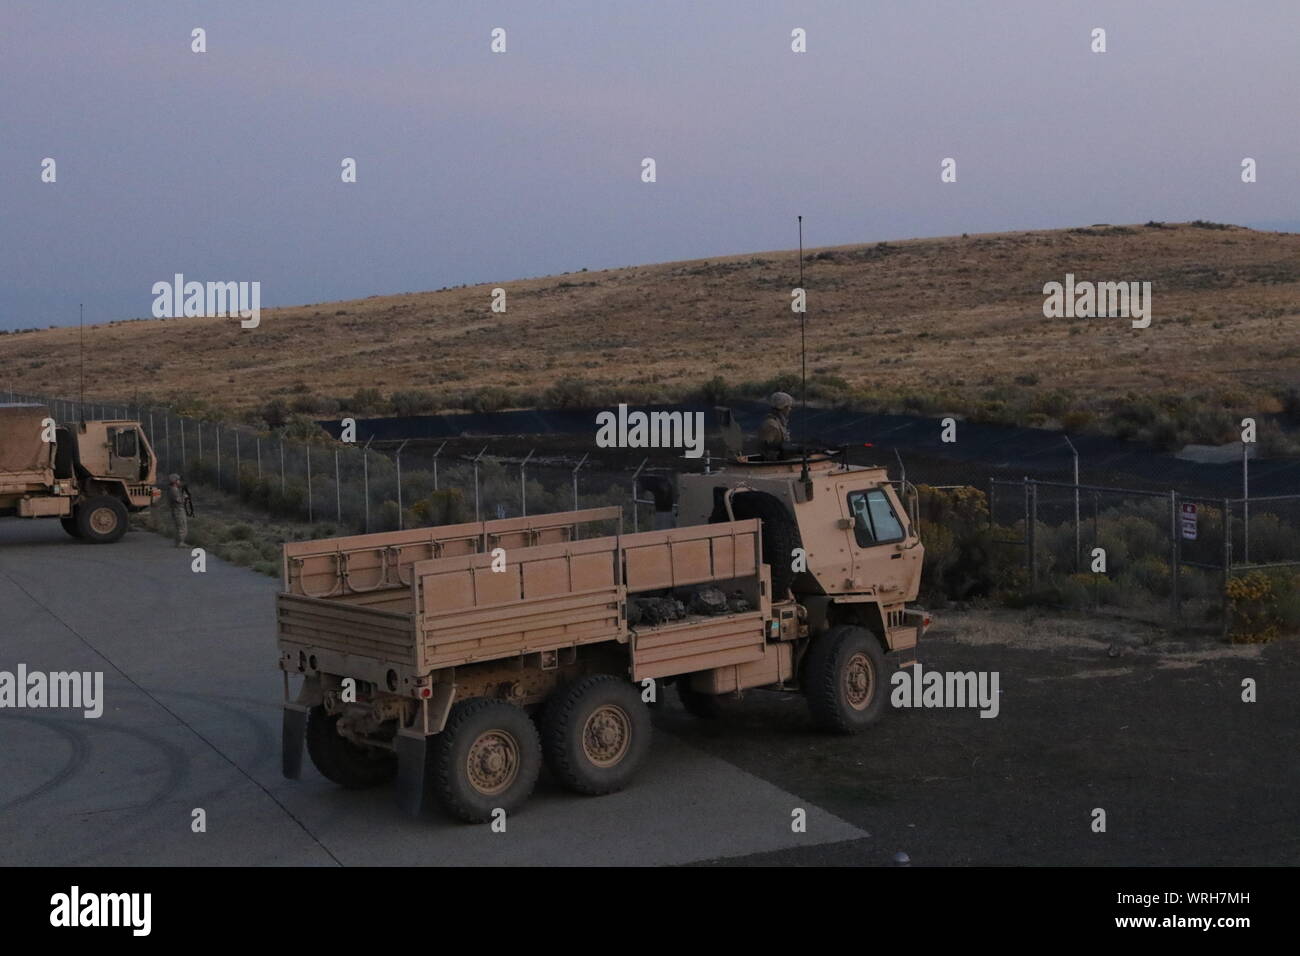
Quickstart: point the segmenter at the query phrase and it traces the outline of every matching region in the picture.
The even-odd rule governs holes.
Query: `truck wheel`
[[[433,769],[435,793],[440,804],[450,815],[469,823],[488,822],[497,808],[511,813],[524,803],[533,791],[542,763],[540,739],[536,727],[523,709],[503,701],[478,697],[461,701],[453,707],[443,731],[434,738]]]
[[[76,519],[79,537],[93,543],[111,543],[120,539],[126,532],[128,520],[126,508],[118,499],[106,495],[91,498],[79,504],[76,509]]]
[[[833,627],[814,639],[808,652],[803,681],[805,693],[814,722],[825,731],[840,733],[855,733],[875,721],[882,713],[888,692],[883,651],[874,636],[865,628],[843,625]]]
[[[306,743],[309,756],[319,772],[332,782],[349,789],[367,789],[387,782],[395,776],[397,768],[396,756],[387,750],[360,746],[340,735],[337,729],[338,715],[330,715],[319,705],[309,710],[306,726]]]
[[[575,792],[590,795],[608,794],[622,789],[629,783],[648,751],[651,733],[651,721],[637,688],[623,678],[608,674],[596,674],[583,678],[558,692],[548,703],[543,720],[543,744],[547,766],[563,786]]]
[[[67,517],[61,517],[59,520],[62,527],[69,535],[75,538],[80,538],[81,534],[78,528],[77,519],[75,515]]]
[[[737,520],[757,518],[762,520],[760,536],[763,560],[770,568],[773,600],[783,599],[794,581],[793,551],[801,546],[801,539],[795,521],[784,504],[773,495],[763,492],[738,492],[731,498],[732,512]]]
[[[708,720],[716,720],[722,716],[722,704],[719,696],[698,691],[691,687],[689,673],[678,677],[675,684],[679,698],[686,711],[696,718]]]

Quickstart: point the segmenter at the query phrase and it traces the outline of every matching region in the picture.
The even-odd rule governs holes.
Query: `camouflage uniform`
[[[180,484],[179,476],[172,475],[165,491],[165,496],[174,527],[174,539],[176,547],[180,547],[184,544],[188,529],[187,524],[187,517],[184,505],[184,493]]]
[[[792,398],[787,393],[777,392],[770,399],[771,409],[763,421],[758,432],[761,453],[765,459],[774,460],[785,458],[785,447],[791,442],[788,424],[789,411],[793,404]]]

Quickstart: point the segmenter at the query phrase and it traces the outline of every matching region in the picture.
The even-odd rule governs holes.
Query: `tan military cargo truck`
[[[689,711],[709,717],[720,698],[759,688],[803,691],[817,725],[832,732],[856,732],[874,721],[885,707],[890,666],[911,664],[930,617],[906,606],[917,597],[923,551],[916,529],[884,469],[848,466],[826,455],[799,462],[755,462],[741,457],[720,472],[679,476],[678,527],[621,534],[621,509],[605,508],[284,545],[283,590],[277,604],[279,664],[284,673],[283,772],[292,779],[300,774],[303,742],[321,775],[345,787],[367,787],[396,778],[399,798],[410,812],[421,813],[430,794],[451,815],[475,823],[517,808],[530,795],[543,762],[564,787],[583,794],[605,794],[625,787],[648,751],[651,727],[647,706],[672,682]]]
[[[127,529],[129,513],[146,509],[161,493],[155,486],[157,461],[141,426],[135,421],[91,421],[57,425],[46,406],[35,404],[0,404],[0,516],[57,517],[68,534],[89,542],[108,543],[120,539]]]

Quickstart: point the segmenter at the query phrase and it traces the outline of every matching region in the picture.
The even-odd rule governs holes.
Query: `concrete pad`
[[[209,557],[205,574],[192,573],[188,549],[175,549],[162,537],[135,531],[113,546],[86,545],[68,538],[54,522],[0,520],[0,669],[104,671],[104,714],[96,720],[68,710],[0,710],[0,865],[641,865],[672,864],[862,839],[865,832],[777,787],[660,731],[636,783],[624,793],[589,799],[564,792],[544,775],[532,800],[508,820],[504,834],[434,816],[414,821],[397,809],[391,788],[360,792],[337,789],[305,763],[302,781],[287,781],[279,774],[280,678],[276,663],[273,599],[279,582]],[[806,833],[791,832],[792,810],[807,811]],[[190,829],[196,807],[206,812],[206,833]]]

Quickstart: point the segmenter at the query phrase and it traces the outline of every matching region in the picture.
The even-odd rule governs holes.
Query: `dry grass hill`
[[[1300,410],[1300,402],[1286,395],[1300,384],[1300,235],[1199,223],[1094,227],[925,239],[806,250],[810,395],[869,408],[1106,430],[1161,441],[1227,438],[1233,415]],[[789,306],[797,281],[797,254],[785,251],[615,269],[263,311],[260,328],[243,331],[233,319],[135,320],[87,328],[87,396],[108,399],[140,398],[231,418],[280,419],[286,414],[377,413],[671,399],[694,395],[757,394],[799,372],[798,323]],[[20,391],[71,394],[76,387],[78,329],[60,328],[0,336],[0,383]],[[1137,330],[1124,318],[1044,318],[1044,282],[1063,282],[1068,271],[1078,280],[1152,282],[1151,327]],[[491,312],[491,289],[498,284],[508,292],[508,312]]]

